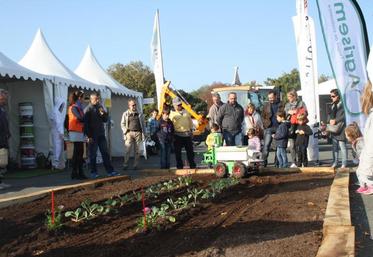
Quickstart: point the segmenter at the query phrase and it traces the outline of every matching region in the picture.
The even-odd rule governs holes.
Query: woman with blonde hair
[[[264,129],[263,127],[263,123],[260,114],[256,111],[256,107],[253,103],[249,103],[245,111],[244,116],[245,114],[242,131],[243,137],[243,145],[248,145],[248,131],[252,128],[256,130],[258,138],[259,137],[260,138]]]
[[[287,92],[287,97],[288,101],[285,105],[284,109],[286,113],[286,118],[289,122],[290,123],[288,144],[288,148],[286,149],[290,152],[291,160],[291,168],[296,168],[297,158],[296,149],[295,145],[296,135],[295,130],[296,132],[298,120],[297,119],[298,115],[303,114],[305,115],[305,123],[307,123],[308,122],[307,117],[307,109],[305,104],[300,98],[299,100],[297,92],[295,89],[291,89],[291,90]]]
[[[360,162],[356,172],[359,182],[360,186],[356,192],[369,195],[369,194],[373,194],[373,148],[365,145],[362,150],[360,156]],[[368,116],[365,125],[363,135],[365,142],[373,142],[373,98],[372,85],[369,80],[364,89],[361,100],[362,104],[362,110],[364,114]]]

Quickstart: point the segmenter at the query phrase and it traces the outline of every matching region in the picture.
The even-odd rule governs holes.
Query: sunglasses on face
[[[133,107],[134,107],[137,105],[135,104],[130,105]]]

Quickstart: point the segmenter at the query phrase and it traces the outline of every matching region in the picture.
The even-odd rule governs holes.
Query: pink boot
[[[362,192],[362,194],[369,195],[373,194],[373,186],[367,186],[366,190]]]
[[[362,193],[366,191],[367,189],[368,188],[364,186],[360,186],[356,191],[358,193]]]

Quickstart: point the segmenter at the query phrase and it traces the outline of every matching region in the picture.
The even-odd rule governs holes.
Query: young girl
[[[259,151],[260,153],[261,149],[261,146],[259,137],[257,135],[257,130],[254,128],[250,128],[247,133],[248,141],[248,145],[249,149]]]
[[[297,167],[307,167],[308,165],[307,153],[307,149],[309,141],[309,135],[310,137],[313,133],[310,127],[306,124],[307,120],[307,116],[304,114],[299,114],[297,117],[297,122],[298,124],[295,132],[296,136],[295,143],[295,147],[297,154]]]
[[[213,147],[222,146],[222,134],[219,132],[220,128],[216,123],[214,123],[211,128],[211,133],[207,136],[206,141],[206,145],[208,146],[208,150],[211,150]]]
[[[357,191],[358,193],[367,194],[365,195],[373,194],[373,148],[366,145],[362,149],[359,160],[359,165],[356,171],[357,176],[359,181],[360,187]],[[368,116],[365,124],[364,131],[364,138],[365,142],[373,142],[373,98],[372,85],[369,80],[364,89],[362,96],[362,110],[364,114]]]
[[[354,157],[358,160],[359,160],[361,152],[364,146],[364,142],[361,131],[360,130],[357,123],[355,122],[353,122],[346,127],[345,132],[346,137],[349,142],[351,143]]]

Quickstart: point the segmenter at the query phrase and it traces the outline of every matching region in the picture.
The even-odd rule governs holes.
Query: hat
[[[220,99],[220,97],[219,93],[215,92],[213,92],[212,95],[212,97],[216,97]]]
[[[180,98],[179,97],[175,97],[172,102],[174,106],[175,105],[179,105],[183,103],[182,102]]]

